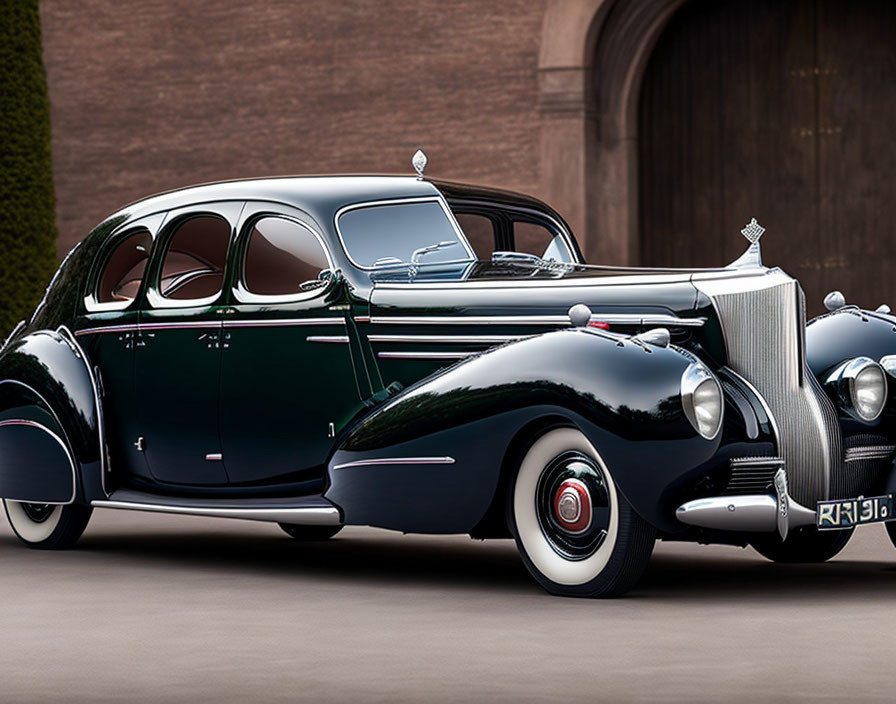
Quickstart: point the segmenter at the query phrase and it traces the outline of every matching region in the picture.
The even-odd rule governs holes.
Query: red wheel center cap
[[[589,490],[581,480],[571,478],[563,481],[558,488],[553,501],[555,517],[559,524],[565,531],[575,534],[582,533],[590,527],[592,518],[592,505]]]

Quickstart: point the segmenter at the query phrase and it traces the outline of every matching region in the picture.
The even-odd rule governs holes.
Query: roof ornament
[[[736,260],[730,264],[726,268],[733,269],[764,268],[761,259],[761,254],[759,241],[766,229],[760,225],[755,217],[741,230],[741,234],[750,242],[748,249]]]
[[[428,161],[424,152],[420,149],[418,149],[413,156],[412,160],[412,164],[417,174],[417,180],[423,180],[424,176],[424,171]]]

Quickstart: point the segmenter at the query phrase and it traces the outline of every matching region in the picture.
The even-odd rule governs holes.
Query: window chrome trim
[[[155,243],[157,235],[168,215],[166,210],[141,217],[136,220],[122,225],[111,234],[101,249],[103,262],[102,266],[98,265],[96,256],[92,263],[87,279],[88,284],[87,292],[82,299],[86,311],[91,313],[97,312],[125,310],[135,303],[139,296],[139,292],[146,283],[145,276],[152,254],[152,248]],[[147,265],[143,275],[140,279],[137,295],[128,301],[98,302],[96,295],[102,275],[111,256],[124,241],[142,229],[149,234],[151,241],[151,246],[146,258]]]
[[[373,316],[368,319],[373,324],[422,325],[439,324],[464,325],[468,324],[477,325],[551,325],[567,327],[571,325],[568,315],[533,315],[531,316]],[[592,312],[591,320],[619,325],[701,327],[707,322],[705,317],[685,318],[667,314],[601,314]],[[357,316],[355,322],[369,322],[364,316]]]
[[[244,286],[246,257],[248,250],[250,236],[240,232],[239,240],[246,239],[245,247],[240,241],[239,265],[236,285],[232,287],[235,299],[241,303],[291,303],[310,299],[323,294],[328,290],[329,286],[309,291],[301,291],[289,294],[266,295],[253,293]],[[328,265],[325,269],[335,270],[336,266],[331,253],[323,236],[310,226],[296,218],[287,215],[270,213],[262,214],[258,217],[250,217],[249,221],[243,225],[244,231],[247,224],[254,229],[255,223],[265,219],[274,218],[293,223],[305,229],[315,237],[323,249]]]
[[[449,465],[455,463],[455,459],[450,456],[435,456],[431,457],[395,457],[364,459],[356,460],[338,464],[332,467],[333,470],[337,470],[355,467],[391,465]]]
[[[436,262],[441,265],[477,261],[477,257],[466,238],[445,199],[441,194],[430,196],[423,196],[362,202],[341,207],[334,216],[334,224],[341,247],[349,262],[358,270],[368,272],[384,268],[360,266],[352,257],[346,245],[339,224],[342,215],[353,210],[382,206],[432,202],[438,203],[447,217],[459,240],[469,256],[463,259],[450,260]],[[410,261],[406,264],[410,266]]]
[[[224,291],[223,284],[221,289],[213,295],[202,298],[192,299],[174,299],[168,298],[157,292],[154,286],[150,286],[146,292],[146,298],[150,307],[154,309],[192,308],[212,305],[222,297]],[[222,269],[222,284],[224,277],[224,272]]]
[[[66,444],[58,435],[42,424],[28,419],[9,419],[0,421],[0,427],[13,426],[24,426],[36,428],[43,431],[56,441],[62,448],[69,463],[72,475],[72,494],[70,500],[62,502],[39,501],[39,503],[51,505],[67,505],[71,504],[75,501],[77,490],[77,471],[75,462]],[[22,503],[30,503],[25,499],[20,499],[9,497],[3,497],[6,499]],[[20,384],[23,386],[30,389],[26,384]]]
[[[480,351],[450,352],[409,351],[406,352],[394,351],[377,352],[377,357],[383,359],[409,359],[432,360],[460,360],[480,353]]]

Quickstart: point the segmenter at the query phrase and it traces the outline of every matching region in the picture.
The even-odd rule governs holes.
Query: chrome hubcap
[[[555,516],[561,528],[572,534],[580,534],[586,531],[591,525],[592,513],[592,506],[590,494],[585,483],[579,479],[571,478],[563,481],[556,491],[554,503]]]
[[[587,558],[599,548],[607,534],[609,526],[611,506],[608,485],[602,469],[592,458],[578,451],[569,451],[555,457],[543,470],[536,489],[536,503],[538,520],[543,533],[554,550],[566,559],[578,560]]]
[[[28,518],[35,523],[42,523],[48,519],[54,510],[55,506],[47,504],[38,504],[22,503],[22,509]]]

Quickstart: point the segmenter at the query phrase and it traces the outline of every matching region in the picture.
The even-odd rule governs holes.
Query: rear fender
[[[85,354],[67,328],[62,327],[55,331],[37,331],[15,340],[0,354],[0,496],[38,503],[66,503],[76,499],[86,501],[104,496],[102,488],[101,415],[92,372]]]
[[[585,433],[613,472],[618,487],[643,517],[656,525],[663,525],[662,493],[677,478],[709,459],[719,446],[719,437],[709,442],[698,435],[683,414],[680,394],[682,373],[695,359],[681,350],[640,345],[630,340],[585,329],[552,332],[505,345],[457,364],[406,389],[355,425],[340,443],[329,465],[329,485],[325,496],[341,507],[348,523],[367,524],[413,532],[468,532],[480,521],[494,499],[506,453],[521,429],[540,418],[562,418]]]

